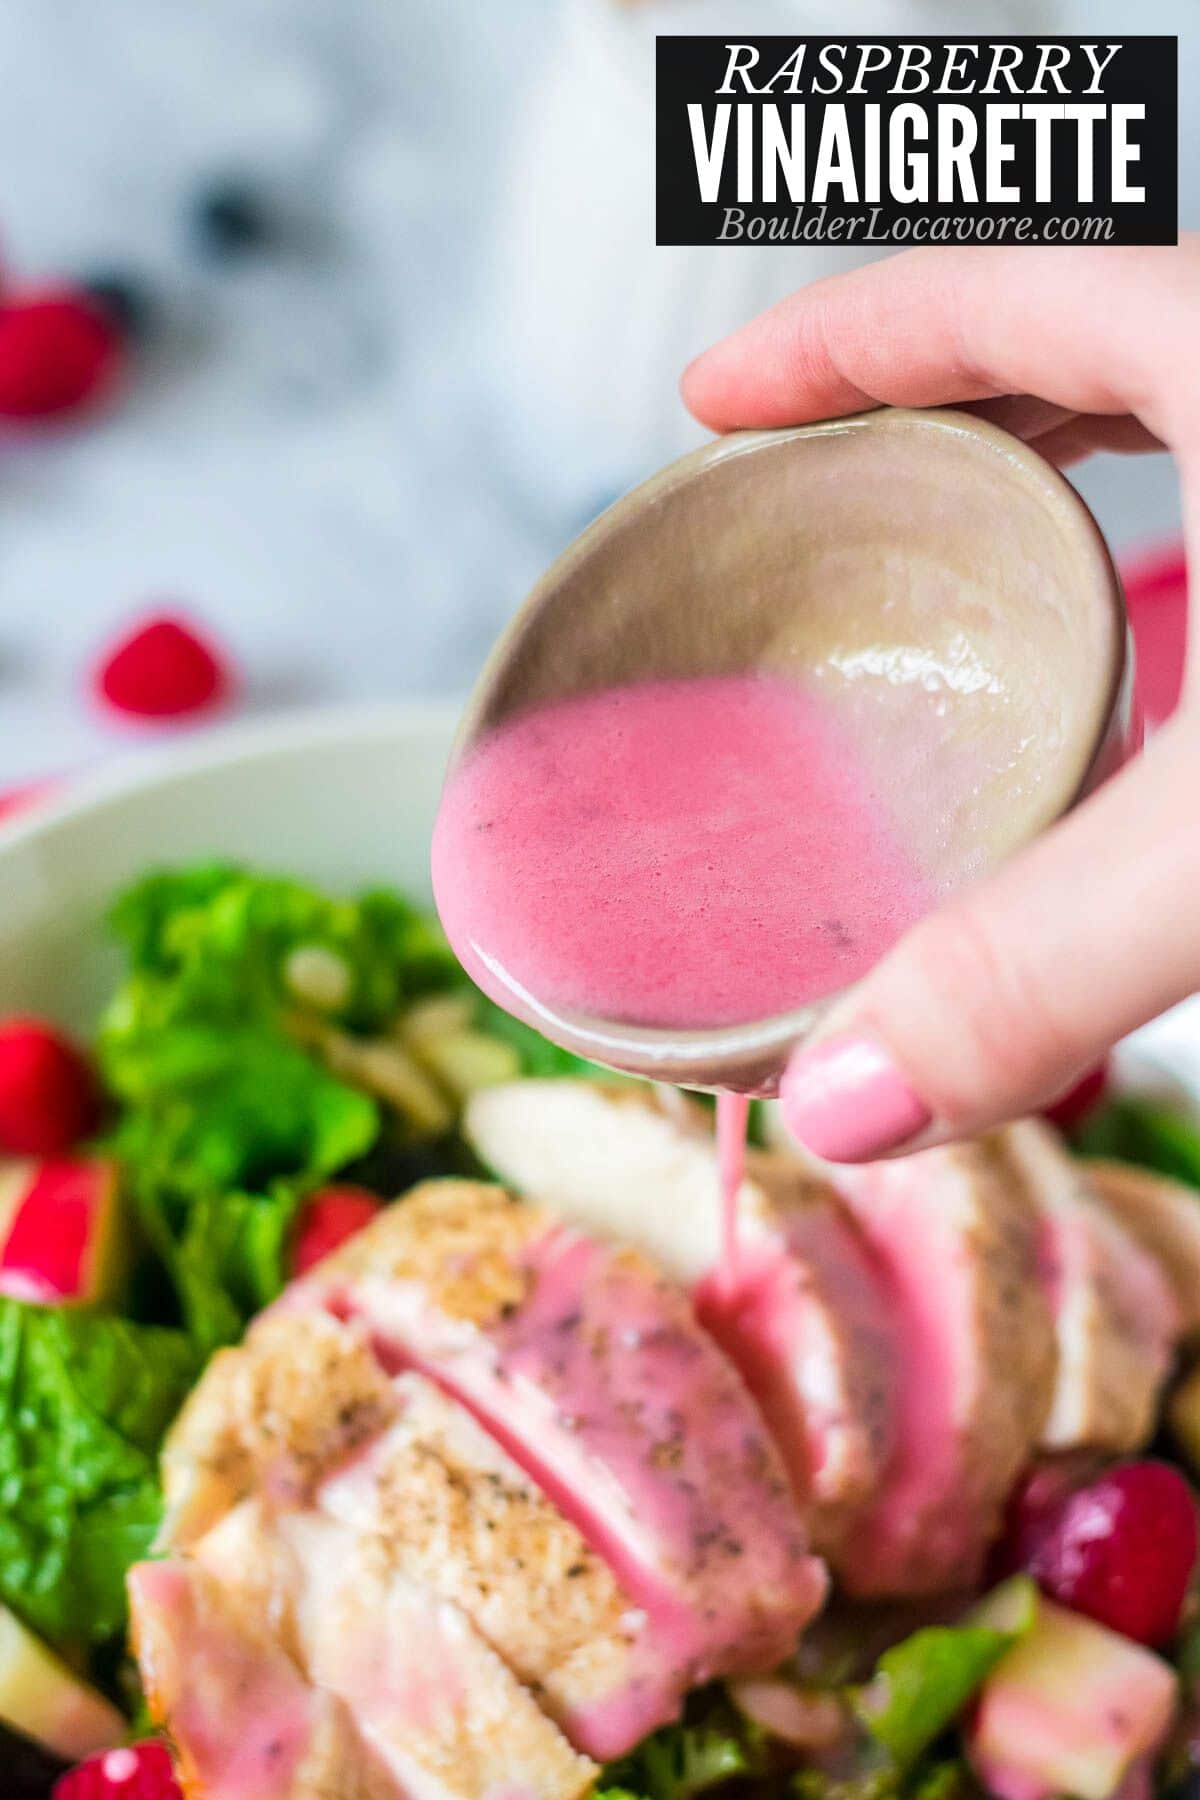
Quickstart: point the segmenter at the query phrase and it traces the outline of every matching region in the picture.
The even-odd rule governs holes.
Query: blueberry
[[[154,308],[151,296],[146,286],[135,276],[120,270],[101,269],[85,274],[79,284],[82,292],[104,311],[124,338],[135,340],[143,336],[151,320]]]
[[[252,185],[235,179],[213,183],[198,192],[190,206],[190,222],[193,238],[202,253],[218,258],[234,257],[261,248],[271,235],[269,215],[260,195]]]

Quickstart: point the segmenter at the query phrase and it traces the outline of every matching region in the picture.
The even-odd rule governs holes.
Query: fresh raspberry
[[[1197,1555],[1196,1499],[1182,1474],[1170,1464],[1147,1460],[1117,1465],[1066,1498],[1046,1530],[1036,1534],[1024,1565],[1049,1597],[1138,1642],[1154,1647],[1167,1643],[1176,1632]]]
[[[1052,1104],[1044,1109],[1044,1116],[1061,1130],[1068,1132],[1098,1106],[1105,1097],[1108,1086],[1108,1065],[1106,1060],[1090,1070]]]
[[[1003,1531],[989,1561],[989,1578],[996,1582],[1029,1567],[1032,1558],[1057,1521],[1068,1498],[1097,1475],[1097,1459],[1086,1452],[1049,1459],[1033,1468],[1013,1490],[1006,1506]]]
[[[0,418],[38,418],[68,411],[96,398],[113,380],[121,360],[120,336],[103,310],[85,296],[64,289],[12,299],[0,305]]]
[[[53,778],[47,778],[23,783],[0,791],[0,822],[24,812],[52,793],[58,784]]]
[[[135,1745],[113,1749],[94,1756],[60,1777],[52,1792],[51,1800],[182,1800],[181,1791],[175,1777],[166,1745],[156,1740],[147,1740]]]
[[[96,1081],[84,1056],[65,1036],[43,1021],[26,1017],[11,1017],[0,1022],[0,1148],[19,1155],[54,1155],[69,1149],[94,1128],[100,1115]]]
[[[309,1198],[298,1220],[292,1258],[292,1275],[298,1277],[304,1275],[319,1261],[372,1221],[381,1208],[379,1198],[362,1188],[346,1185],[321,1188]]]
[[[214,706],[230,689],[230,675],[218,651],[183,617],[165,613],[144,618],[106,654],[96,674],[96,686],[101,697],[120,712],[145,718],[164,719],[186,715]]]

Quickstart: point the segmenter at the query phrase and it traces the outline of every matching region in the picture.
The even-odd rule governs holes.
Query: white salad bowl
[[[119,963],[103,927],[108,902],[124,885],[150,869],[212,857],[240,861],[348,893],[380,883],[397,887],[418,902],[430,902],[429,843],[443,776],[458,720],[457,704],[437,701],[309,712],[280,722],[229,726],[121,757],[102,772],[70,782],[53,798],[0,826],[0,1013],[35,1011],[82,1030],[90,1027],[115,984]],[[1200,1003],[1197,998],[1139,1033],[1120,1048],[1121,1081],[1200,1099]]]
[[[0,827],[0,1012],[34,1011],[86,1030],[114,988],[118,965],[104,928],[104,913],[113,894],[150,869],[214,857],[290,874],[343,893],[379,884],[395,886],[420,903],[429,903],[428,846],[458,709],[452,702],[309,712],[281,722],[229,726],[120,757],[102,772],[65,784],[57,795]]]

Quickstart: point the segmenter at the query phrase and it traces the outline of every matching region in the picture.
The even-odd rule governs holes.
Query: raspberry
[[[1179,1471],[1166,1463],[1147,1460],[1118,1465],[1068,1496],[1043,1530],[1036,1531],[1024,1565],[1049,1597],[1144,1645],[1159,1646],[1168,1642],[1176,1632],[1197,1555],[1196,1497]]]
[[[305,1274],[319,1261],[372,1221],[380,1209],[380,1200],[365,1189],[348,1185],[324,1187],[310,1197],[298,1221],[292,1260],[292,1274],[297,1277]]]
[[[164,719],[193,713],[214,706],[229,690],[230,677],[218,652],[182,617],[165,613],[144,618],[108,652],[97,671],[96,686],[101,697],[120,712],[146,718]]]
[[[102,309],[83,295],[64,290],[24,297],[0,305],[0,417],[37,418],[68,411],[96,397],[114,378],[121,360],[120,336]]]
[[[1108,1062],[1102,1062],[1083,1076],[1052,1104],[1044,1109],[1044,1116],[1064,1132],[1068,1132],[1099,1105],[1104,1098],[1108,1087]]]
[[[1031,1559],[1058,1519],[1064,1505],[1071,1495],[1097,1474],[1098,1462],[1087,1452],[1047,1459],[1033,1468],[1013,1491],[1006,1506],[1003,1533],[989,1560],[989,1578],[998,1581],[1029,1567]]]
[[[132,1746],[117,1748],[95,1755],[60,1777],[52,1792],[51,1800],[182,1800],[181,1791],[175,1778],[169,1753],[165,1745],[156,1740],[148,1740]]]
[[[0,791],[0,822],[22,813],[52,792],[58,784],[55,780],[49,778],[34,781],[24,782]]]
[[[95,1079],[83,1055],[66,1037],[44,1022],[22,1016],[0,1021],[0,1148],[19,1155],[53,1155],[69,1149],[93,1129],[99,1117],[99,1100]]]

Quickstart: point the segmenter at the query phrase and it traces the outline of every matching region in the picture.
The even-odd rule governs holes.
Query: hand
[[[917,925],[833,1012],[818,1038],[794,1053],[781,1088],[785,1119],[802,1144],[831,1160],[860,1161],[965,1136],[1048,1103],[1093,1065],[1115,1040],[1200,986],[1200,658],[1194,637],[1181,709],[1142,756],[1019,856]],[[965,405],[1024,437],[1061,465],[1100,448],[1128,451],[1170,447],[1181,472],[1190,569],[1200,572],[1200,236],[1173,247],[1149,249],[968,249],[913,252],[812,285],[763,315],[692,363],[683,380],[684,399],[699,419],[717,429],[795,423],[877,406]]]

